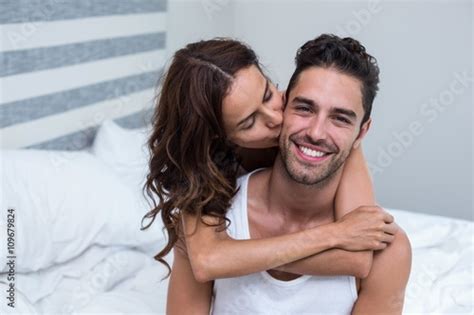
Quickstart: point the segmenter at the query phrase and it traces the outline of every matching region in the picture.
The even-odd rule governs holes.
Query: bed
[[[0,203],[2,211],[0,219],[2,233],[0,290],[3,294],[0,313],[48,314],[127,313],[165,314],[167,279],[162,280],[168,270],[152,258],[164,246],[165,238],[159,219],[147,230],[140,231],[140,221],[149,207],[139,187],[143,184],[146,168],[147,155],[145,147],[147,128],[126,129],[107,119],[100,127],[91,147],[79,151],[27,150],[1,150],[2,196]],[[394,209],[387,209],[408,234],[413,248],[412,270],[406,293],[404,314],[473,314],[473,222]],[[15,232],[13,238],[15,289],[14,308],[8,307],[11,264],[7,264],[10,255],[7,240],[7,209],[13,209]],[[172,262],[173,257],[169,254],[167,261]]]

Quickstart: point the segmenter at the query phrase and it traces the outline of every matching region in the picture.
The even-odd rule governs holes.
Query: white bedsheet
[[[143,313],[164,314],[168,279],[159,281],[166,273],[165,267],[151,258],[163,244],[158,244],[145,252],[133,248],[92,246],[79,256],[63,264],[54,266],[40,272],[16,275],[16,307],[14,313],[60,314],[83,313]],[[473,280],[473,222],[419,214],[398,210],[389,210],[395,217],[398,224],[404,228],[410,238],[413,250],[413,264],[405,301],[404,314],[472,314],[474,297]],[[0,313],[4,314],[12,310],[6,306],[5,299],[6,290],[5,275],[2,274],[0,284],[2,302]],[[173,260],[170,254],[168,261]]]
[[[4,302],[0,309],[0,315],[7,312],[16,313],[55,314],[90,313],[118,313],[122,314],[133,313],[164,314],[165,307],[167,280],[161,281],[166,273],[166,268],[155,261],[152,257],[156,250],[151,250],[147,253],[132,248],[91,246],[80,256],[66,263],[54,266],[40,272],[16,275],[16,284],[17,294],[15,298],[16,304],[15,311],[5,307]],[[0,288],[3,295],[6,288],[4,275],[0,283]],[[4,296],[1,301],[6,301]]]
[[[412,268],[406,292],[404,314],[473,314],[474,302],[473,256],[474,252],[473,240],[474,234],[474,222],[459,220],[438,216],[433,216],[398,210],[389,210],[395,217],[399,225],[406,231],[411,243],[413,252]]]

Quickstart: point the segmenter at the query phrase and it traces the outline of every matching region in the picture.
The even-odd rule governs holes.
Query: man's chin
[[[329,182],[334,176],[341,167],[343,163],[338,163],[333,160],[325,162],[327,163],[317,165],[311,164],[307,164],[303,161],[301,161],[297,158],[293,156],[289,156],[289,160],[283,162],[285,168],[287,173],[292,180],[300,184],[311,186],[323,186]]]
[[[317,174],[314,170],[309,171],[303,167],[301,168],[294,165],[291,166],[285,165],[285,168],[287,173],[292,180],[300,184],[307,185],[315,185],[322,181],[322,179],[323,181],[325,176],[318,170]],[[320,169],[320,167],[317,168]]]

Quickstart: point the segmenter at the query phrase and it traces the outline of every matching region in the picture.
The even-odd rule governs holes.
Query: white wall
[[[218,36],[233,36],[233,19],[234,17],[233,4],[230,0],[168,0],[168,30],[167,43],[168,57],[171,57],[175,51],[183,47],[188,43],[204,39],[208,39]]]
[[[294,68],[293,61],[296,50],[300,45],[322,33],[334,33],[359,39],[378,60],[381,70],[380,91],[374,103],[372,127],[363,146],[373,173],[378,201],[382,206],[463,218],[472,220],[473,171],[472,144],[472,102],[473,10],[471,1],[315,1],[265,0],[255,1],[245,0],[225,1],[221,0],[179,1],[175,3],[171,0],[170,10],[169,47],[174,48],[196,39],[224,35],[236,37],[249,43],[257,52],[272,78],[284,88]],[[182,23],[192,18],[195,23]]]

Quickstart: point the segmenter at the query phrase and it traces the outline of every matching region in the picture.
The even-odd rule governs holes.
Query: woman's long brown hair
[[[180,215],[182,211],[195,215],[202,220],[203,214],[217,217],[219,222],[227,221],[225,215],[236,192],[236,181],[238,165],[233,145],[227,140],[222,121],[222,103],[231,86],[236,72],[253,65],[260,69],[256,54],[247,46],[239,41],[228,39],[214,39],[189,44],[184,48],[176,52],[162,83],[162,87],[152,119],[152,132],[148,141],[148,147],[150,155],[149,168],[144,189],[152,201],[154,207],[142,218],[142,230],[147,228],[154,222],[156,215],[160,214],[168,237],[167,245],[154,258],[168,267],[168,277],[171,270],[167,262],[163,259],[171,250],[177,241],[180,227]],[[143,222],[146,218],[152,220],[143,228]]]

